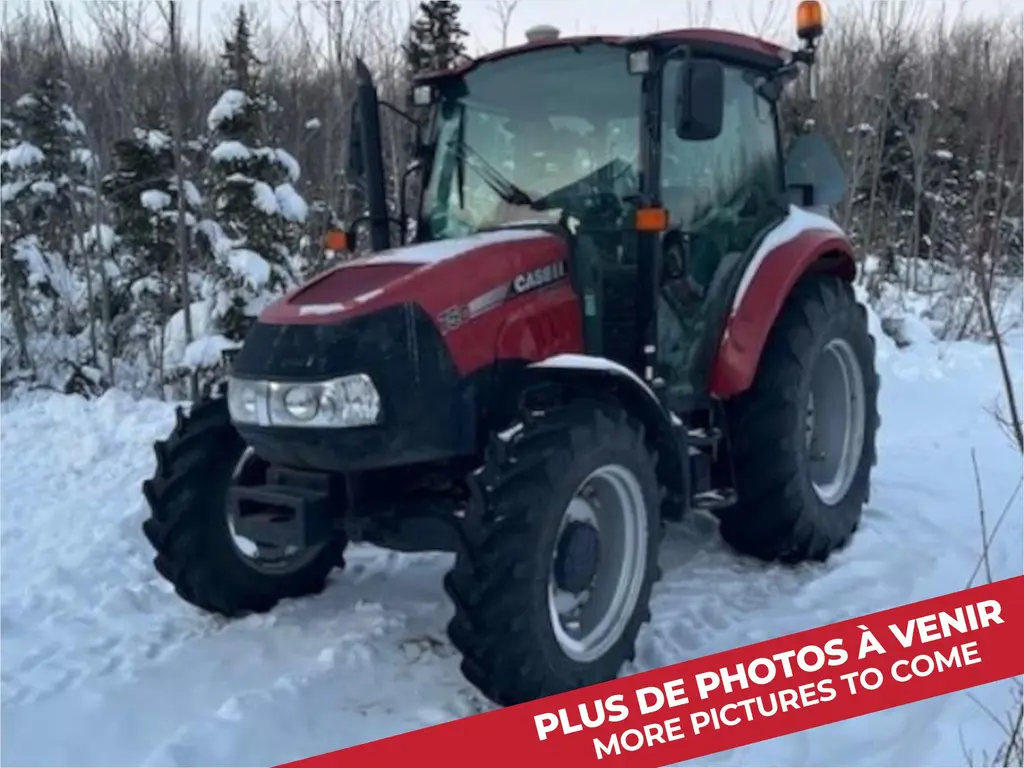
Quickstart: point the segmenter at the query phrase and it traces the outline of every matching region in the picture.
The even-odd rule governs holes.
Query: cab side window
[[[663,84],[662,164],[661,168],[662,200],[670,215],[671,225],[694,233],[694,262],[691,266],[691,277],[701,286],[707,286],[721,259],[729,253],[746,251],[760,230],[776,216],[783,192],[775,114],[772,103],[756,92],[754,73],[740,67],[726,66],[724,75],[725,105],[722,133],[714,139],[700,142],[684,141],[674,131],[674,94],[682,62],[676,59],[666,66]]]
[[[756,73],[741,67],[726,65],[724,73],[724,110],[722,131],[716,138],[705,141],[684,141],[676,135],[674,121],[675,93],[683,61],[668,62],[663,77],[661,143],[661,201],[669,213],[670,227],[663,244],[664,263],[658,309],[659,367],[671,390],[681,393],[703,390],[707,366],[704,358],[714,337],[730,277],[742,268],[758,236],[768,225],[780,218],[786,209],[775,110],[771,102],[759,94],[755,86]],[[684,248],[682,232],[689,235],[689,245]]]

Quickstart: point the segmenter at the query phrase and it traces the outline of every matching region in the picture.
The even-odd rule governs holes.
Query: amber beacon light
[[[821,3],[817,0],[802,0],[797,7],[797,30],[799,38],[806,41],[814,40],[823,34],[823,11]]]

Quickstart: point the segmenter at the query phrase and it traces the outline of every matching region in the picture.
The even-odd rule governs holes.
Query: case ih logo
[[[461,305],[448,308],[439,314],[438,318],[441,328],[442,334],[446,334],[459,328],[467,318],[468,312],[466,307]]]
[[[566,273],[566,262],[564,261],[555,262],[519,275],[515,277],[512,283],[512,292],[517,295],[536,289],[556,281],[564,277]]]

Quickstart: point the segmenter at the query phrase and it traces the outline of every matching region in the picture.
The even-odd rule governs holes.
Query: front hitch
[[[307,549],[329,541],[336,533],[336,519],[328,487],[311,487],[289,483],[271,469],[268,485],[254,486],[233,486],[229,491],[229,501],[235,534],[259,545],[267,545],[282,549],[292,547]]]

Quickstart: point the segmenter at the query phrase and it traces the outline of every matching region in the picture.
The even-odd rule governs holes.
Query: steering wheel
[[[586,223],[592,226],[599,222],[609,225],[621,218],[624,212],[624,207],[621,200],[615,193],[600,191],[583,198],[577,205],[581,209],[579,217],[582,223]]]

